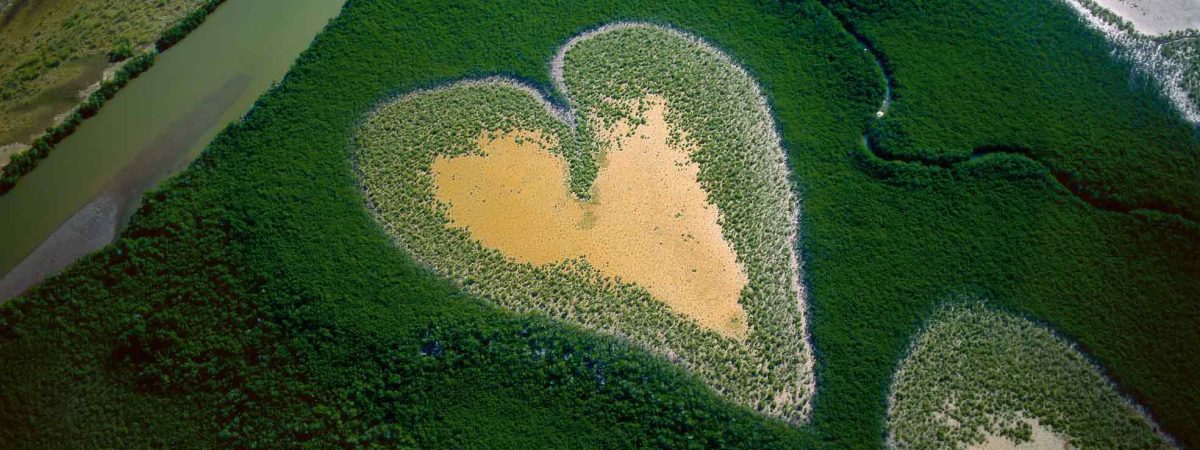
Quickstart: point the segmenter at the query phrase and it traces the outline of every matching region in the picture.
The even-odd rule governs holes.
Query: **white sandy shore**
[[[1200,0],[1092,0],[1101,6],[1117,14],[1134,25],[1139,32],[1149,35],[1157,35],[1190,29],[1200,29]]]

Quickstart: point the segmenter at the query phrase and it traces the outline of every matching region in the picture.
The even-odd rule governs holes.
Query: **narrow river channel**
[[[0,303],[16,295],[84,255],[110,243],[139,204],[142,193],[188,165],[223,127],[243,115],[263,92],[284,76],[293,61],[330,19],[339,12],[344,0],[228,0],[182,42],[160,55],[156,64],[115,96],[97,115],[87,121],[5,195],[0,195],[0,297]]]

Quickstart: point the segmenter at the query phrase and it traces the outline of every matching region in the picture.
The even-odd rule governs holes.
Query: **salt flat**
[[[1140,32],[1150,35],[1157,35],[1189,29],[1200,29],[1200,0],[1095,0],[1097,4],[1119,15],[1132,23]]]

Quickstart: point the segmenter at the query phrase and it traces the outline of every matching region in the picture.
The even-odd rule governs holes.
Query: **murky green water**
[[[123,221],[137,206],[141,193],[187,165],[226,124],[244,114],[256,98],[284,75],[294,60],[320,30],[339,11],[344,0],[229,0],[185,40],[160,56],[155,66],[121,91],[93,118],[88,120],[9,193],[0,197],[0,274],[9,274],[20,262],[22,272],[44,272],[63,261],[41,262],[42,270],[21,261],[37,248],[39,256],[86,251],[54,231],[76,212],[102,198],[117,206],[118,221]]]

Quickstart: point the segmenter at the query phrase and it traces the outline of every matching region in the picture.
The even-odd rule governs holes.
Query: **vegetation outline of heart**
[[[683,31],[645,23],[614,23],[577,35],[560,48],[549,70],[566,107],[556,106],[534,87],[500,77],[462,81],[384,101],[366,116],[355,137],[354,160],[369,209],[399,247],[473,294],[513,311],[543,314],[628,340],[683,367],[731,401],[796,424],[808,420],[815,387],[798,248],[799,203],[791,187],[786,158],[766,98],[750,75],[719,49]],[[602,385],[603,362],[593,366]]]

